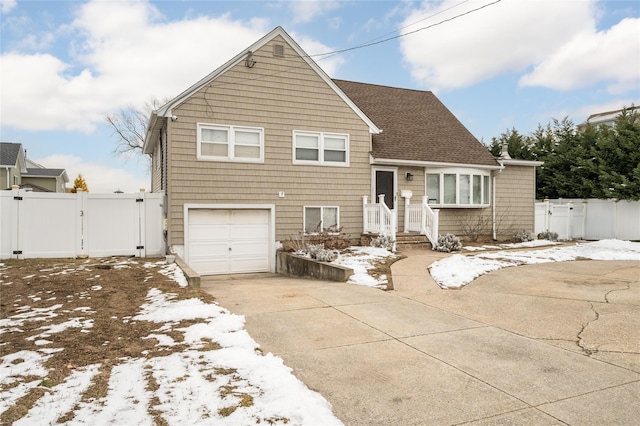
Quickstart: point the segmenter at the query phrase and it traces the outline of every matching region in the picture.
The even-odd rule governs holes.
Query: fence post
[[[573,201],[569,201],[568,204],[568,217],[567,224],[568,222],[567,229],[567,236],[569,241],[573,241],[573,232],[574,216],[574,212]]]
[[[587,240],[586,232],[587,228],[587,211],[588,203],[585,199],[582,202],[583,207],[582,216],[582,222],[581,227],[582,225],[581,233],[581,237],[583,240]]]
[[[545,198],[543,202],[545,203],[545,220],[544,225],[545,231],[549,232],[550,230],[550,216],[552,213],[550,209],[550,203],[549,199]]]
[[[20,213],[21,215],[20,203],[25,191],[21,191],[17,185],[12,185],[12,190],[11,217],[12,217],[11,236],[10,253],[16,256],[16,259],[19,259],[22,252],[20,245],[20,230],[21,222]]]
[[[87,231],[87,207],[88,203],[86,201],[87,194],[83,190],[78,188],[75,195],[76,195],[76,252],[80,258],[87,257],[88,250]]]
[[[143,188],[141,188],[137,199],[142,199],[142,202],[139,202],[138,215],[139,239],[139,245],[143,248],[138,250],[138,257],[146,257],[146,251],[147,247],[146,238],[146,208],[147,200],[146,202],[145,192]]]

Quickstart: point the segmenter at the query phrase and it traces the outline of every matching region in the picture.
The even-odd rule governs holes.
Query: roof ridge
[[[429,90],[424,90],[412,88],[399,87],[395,86],[391,86],[383,84],[380,84],[361,82],[351,80],[337,79],[334,78],[333,81],[336,82],[342,82],[360,84],[370,86],[374,86],[383,88],[387,88],[395,90],[400,90],[416,92],[423,93],[429,93],[433,94],[433,91]]]

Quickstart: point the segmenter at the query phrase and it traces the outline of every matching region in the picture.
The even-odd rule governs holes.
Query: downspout
[[[497,239],[497,227],[496,216],[497,212],[496,201],[496,185],[497,177],[495,171],[492,177],[493,177],[492,181],[493,185],[492,192],[492,237],[495,242]],[[505,167],[503,161],[500,159],[497,160],[500,165],[500,169],[496,172],[500,174]]]
[[[496,181],[497,179],[495,175],[493,178],[493,191],[492,214],[492,236],[494,241],[497,240],[497,229],[496,216],[497,212],[496,201]],[[498,171],[500,174],[505,168],[503,160],[511,158],[508,152],[508,143],[504,142],[501,147],[501,151],[500,156],[496,159],[500,165],[500,169]]]

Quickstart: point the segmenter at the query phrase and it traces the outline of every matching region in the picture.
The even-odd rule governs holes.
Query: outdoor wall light
[[[413,181],[413,179],[414,175],[408,172],[406,174],[406,180],[409,181]]]

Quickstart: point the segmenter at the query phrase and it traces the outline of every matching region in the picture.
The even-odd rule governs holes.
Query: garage
[[[196,272],[202,275],[231,274],[259,272],[269,272],[271,267],[270,256],[270,223],[271,209],[217,209],[193,208],[187,210],[187,224],[186,228],[187,250],[187,262]]]

